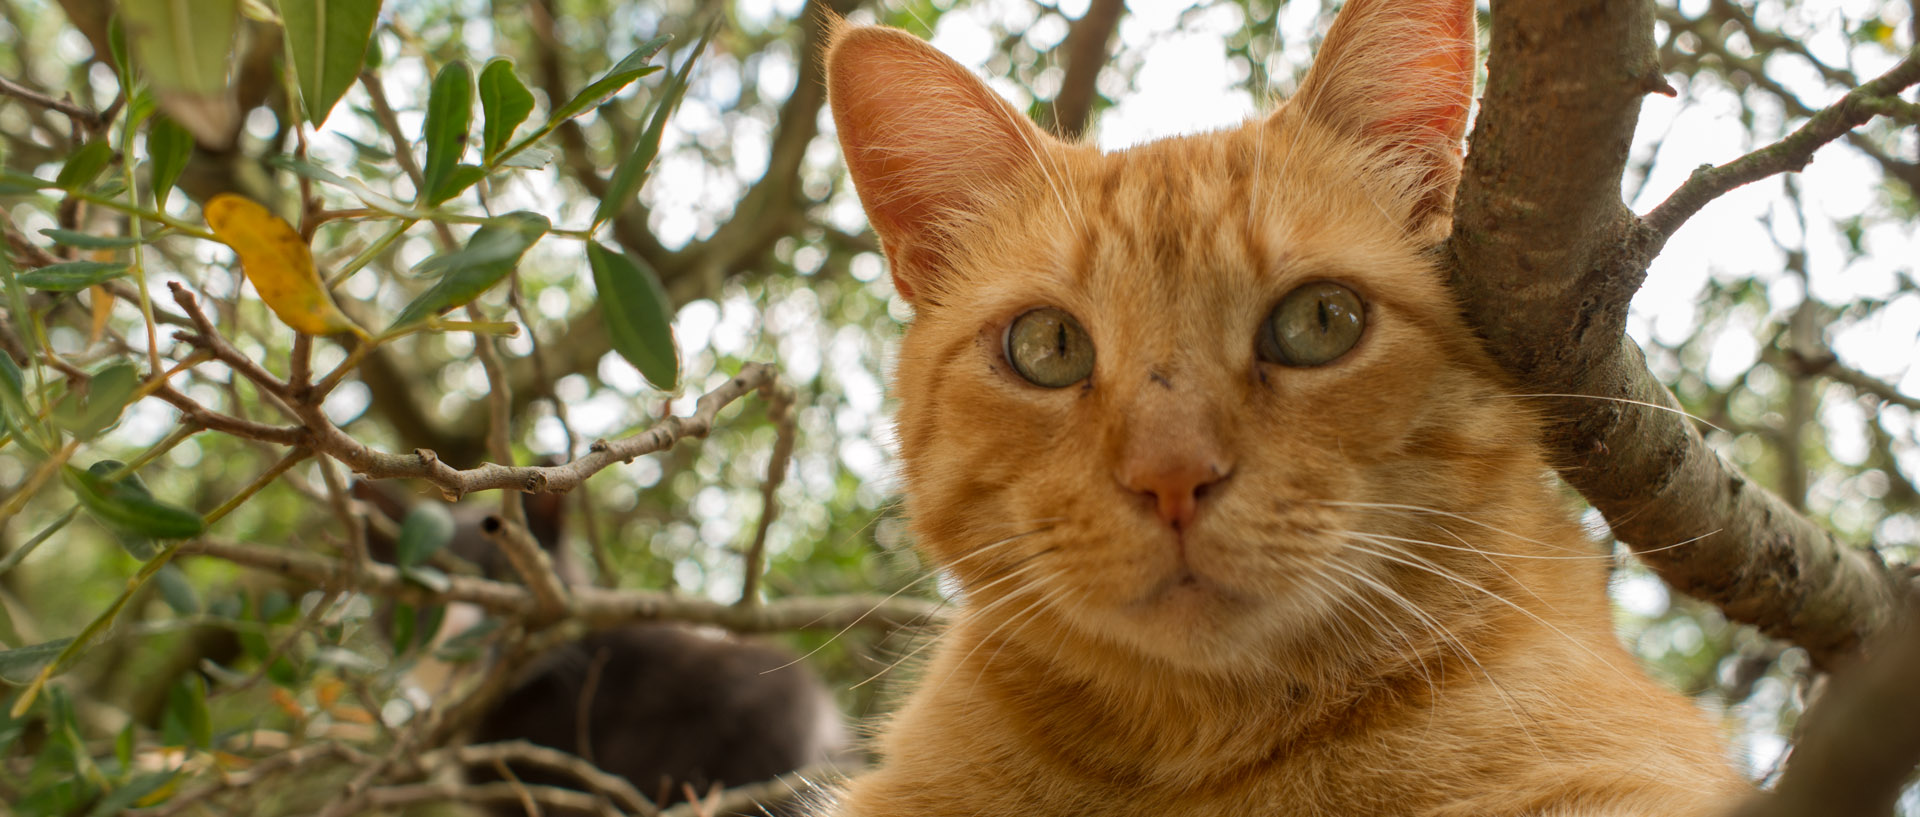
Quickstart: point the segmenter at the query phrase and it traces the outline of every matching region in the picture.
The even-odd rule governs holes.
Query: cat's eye
[[[1091,338],[1072,316],[1057,308],[1043,307],[1020,314],[1008,328],[1005,339],[1005,357],[1020,377],[1045,388],[1063,388],[1087,378],[1093,370],[1094,352]]]
[[[1261,328],[1258,340],[1259,355],[1270,362],[1288,366],[1307,367],[1324,365],[1338,359],[1357,344],[1364,330],[1365,310],[1359,296],[1350,289],[1337,283],[1321,281],[1307,284],[1295,289],[1282,298]]]

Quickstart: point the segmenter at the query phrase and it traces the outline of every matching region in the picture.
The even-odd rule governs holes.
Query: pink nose
[[[1176,530],[1185,530],[1190,527],[1197,512],[1199,500],[1210,486],[1226,477],[1231,469],[1210,457],[1194,456],[1176,456],[1155,461],[1137,461],[1128,463],[1120,476],[1124,488],[1136,493],[1155,498],[1158,518]]]

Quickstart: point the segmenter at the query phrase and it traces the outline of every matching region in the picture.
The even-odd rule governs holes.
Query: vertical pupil
[[[1320,329],[1323,334],[1329,331],[1330,327],[1330,320],[1328,304],[1324,298],[1316,301],[1317,315]]]
[[[1064,322],[1056,324],[1056,337],[1055,341],[1056,349],[1056,355],[1062,358],[1066,357],[1066,353],[1068,340]]]

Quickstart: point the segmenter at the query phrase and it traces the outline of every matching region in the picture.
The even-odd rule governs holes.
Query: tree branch
[[[1719,166],[1702,166],[1677,190],[1642,219],[1663,240],[1710,201],[1738,187],[1776,174],[1804,169],[1817,149],[1843,136],[1878,115],[1899,115],[1895,95],[1920,81],[1920,49],[1915,49],[1891,70],[1847,93],[1840,101],[1814,114],[1809,121],[1780,141]]]
[[[1077,140],[1085,131],[1090,121],[1099,74],[1107,63],[1109,44],[1125,11],[1124,0],[1093,0],[1086,13],[1072,24],[1063,43],[1056,51],[1056,57],[1063,56],[1066,67],[1062,84],[1051,105],[1046,108],[1047,121],[1041,123],[1058,136],[1069,141]]]
[[[743,633],[844,629],[858,626],[887,629],[940,622],[944,618],[937,604],[907,597],[858,595],[785,598],[750,607],[714,602],[706,599],[653,591],[580,587],[573,589],[561,620],[577,620],[597,629],[644,621],[676,621],[717,626]],[[363,567],[354,590],[419,605],[441,605],[456,601],[474,604],[496,615],[524,619],[533,615],[537,605],[530,591],[522,585],[451,574],[445,589],[430,589],[403,577],[396,567],[374,562]],[[179,554],[210,556],[318,586],[339,585],[347,574],[348,566],[339,560],[289,549],[199,539],[181,544]]]
[[[1647,371],[1642,353],[1623,332],[1628,305],[1667,234],[1639,222],[1619,200],[1619,186],[1642,94],[1665,86],[1653,56],[1651,3],[1551,0],[1508,0],[1495,5],[1488,82],[1458,195],[1453,233],[1442,253],[1463,312],[1497,362],[1528,392],[1591,395],[1600,400],[1556,400],[1542,411],[1550,420],[1542,436],[1560,474],[1604,514],[1616,537],[1629,545],[1674,588],[1718,605],[1728,616],[1805,647],[1819,667],[1832,667],[1884,622],[1892,595],[1886,570],[1874,556],[1841,543],[1720,459],[1682,418],[1671,394]],[[1684,549],[1667,546],[1699,538]]]

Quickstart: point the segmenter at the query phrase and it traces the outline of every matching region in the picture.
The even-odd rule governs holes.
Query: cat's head
[[[1176,664],[1225,666],[1250,645],[1306,635],[1377,584],[1410,594],[1428,592],[1384,535],[1436,537],[1429,512],[1382,509],[1380,504],[1454,513],[1495,503],[1516,469],[1538,484],[1539,466],[1511,404],[1485,400],[1497,377],[1462,324],[1429,252],[1447,231],[1474,71],[1471,0],[1350,0],[1298,92],[1276,112],[1225,132],[1170,139],[1109,154],[1049,137],[960,65],[900,30],[840,27],[828,62],[829,97],[846,159],[901,293],[917,310],[898,359],[899,440],[912,522],[931,556],[963,581],[974,615],[1004,617],[1011,633],[1053,639],[1018,625],[1039,618]]]

